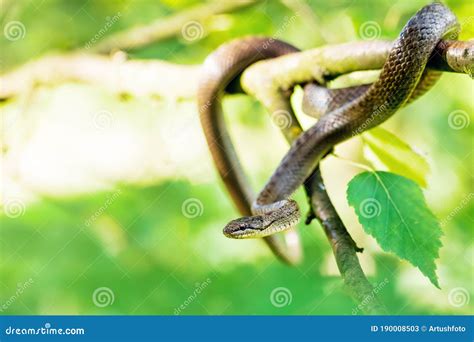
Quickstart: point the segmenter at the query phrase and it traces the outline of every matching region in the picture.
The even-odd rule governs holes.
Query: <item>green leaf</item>
[[[415,151],[406,143],[390,132],[380,127],[377,127],[361,135],[364,143],[364,156],[375,168],[396,173],[412,179],[422,186],[426,188],[427,184],[427,176],[430,170],[429,165],[425,158]]]
[[[442,232],[438,221],[427,206],[421,189],[415,182],[402,176],[387,172],[364,172],[356,176],[349,182],[347,190],[347,198],[350,205],[354,208],[360,222],[366,232],[374,237],[384,251],[392,252],[401,258],[407,260],[420,269],[423,274],[428,277],[435,286],[439,288],[436,272],[435,260],[439,255],[439,249],[442,245],[440,239]]]

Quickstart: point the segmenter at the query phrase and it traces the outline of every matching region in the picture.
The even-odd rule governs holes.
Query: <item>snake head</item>
[[[264,218],[260,215],[256,216],[244,217],[237,219],[233,220],[226,225],[223,231],[224,235],[230,238],[239,239],[259,237],[265,235],[261,235],[265,229],[265,222]]]
[[[271,235],[288,229],[294,226],[299,222],[300,216],[298,206],[296,202],[292,200],[283,200],[278,202],[259,207],[260,214],[252,216],[239,218],[228,223],[225,227],[223,232],[226,237],[237,239],[254,238],[259,238]]]

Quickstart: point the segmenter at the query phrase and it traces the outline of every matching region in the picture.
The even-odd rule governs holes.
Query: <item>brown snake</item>
[[[251,206],[255,198],[254,194],[246,177],[229,136],[223,117],[221,99],[225,89],[245,68],[259,60],[271,58],[298,51],[295,47],[280,41],[254,37],[231,42],[222,46],[208,57],[205,62],[202,70],[203,76],[198,88],[198,103],[201,123],[212,155],[217,169],[235,204],[242,215],[252,215]],[[287,248],[274,236],[265,237],[266,241],[275,254],[288,263],[296,263],[300,257],[298,236],[294,232],[290,232],[286,241],[287,246],[292,244],[293,248]]]
[[[432,86],[441,74],[426,68],[431,56],[437,45],[444,36],[457,37],[458,26],[455,16],[443,4],[435,3],[423,8],[409,21],[391,48],[378,80],[371,85],[335,90],[331,90],[312,84],[305,86],[304,110],[309,114],[320,118],[316,124],[298,137],[255,201],[225,127],[221,103],[221,98],[226,88],[249,65],[263,59],[272,58],[297,50],[287,44],[273,39],[253,37],[239,40],[223,45],[206,59],[198,93],[198,102],[201,121],[209,146],[218,170],[239,210],[245,217],[230,222],[224,229],[224,235],[234,238],[264,237],[276,253],[287,261],[294,261],[294,253],[279,245],[273,234],[293,227],[299,220],[299,211],[296,202],[288,198],[305,180],[318,165],[322,157],[331,150],[334,145],[375,126],[386,120],[405,104],[422,94]]]

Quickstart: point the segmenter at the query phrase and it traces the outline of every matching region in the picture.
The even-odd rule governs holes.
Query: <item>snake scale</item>
[[[399,108],[421,95],[437,81],[441,73],[425,68],[439,41],[447,35],[456,38],[459,26],[453,13],[441,3],[433,3],[422,8],[410,19],[393,45],[384,64],[379,77],[373,84],[336,90],[332,90],[313,84],[306,85],[303,106],[305,113],[320,118],[315,124],[297,138],[264,187],[255,199],[241,166],[225,125],[222,110],[221,100],[225,90],[248,66],[260,60],[276,57],[297,51],[295,47],[274,39],[255,37],[240,39],[223,45],[208,57],[204,64],[198,92],[198,103],[201,122],[210,150],[220,175],[240,212],[244,217],[231,221],[224,229],[224,235],[233,238],[273,238],[275,233],[294,227],[300,219],[298,204],[289,198],[318,165],[320,161],[335,145],[379,124],[391,117]],[[270,245],[276,244],[275,240],[269,240]]]

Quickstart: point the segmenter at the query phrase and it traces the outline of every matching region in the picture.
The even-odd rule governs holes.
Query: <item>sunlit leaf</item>
[[[402,176],[387,172],[364,172],[356,176],[349,182],[347,190],[347,198],[350,205],[354,208],[360,222],[366,232],[374,237],[383,250],[394,253],[401,258],[407,260],[420,269],[423,274],[428,277],[433,284],[439,288],[436,272],[435,260],[439,255],[439,249],[442,245],[440,239],[442,232],[438,221],[427,206],[421,189],[415,182]]]
[[[429,172],[429,165],[425,158],[415,151],[409,145],[393,134],[381,127],[377,127],[363,134],[362,136],[364,144],[364,157],[373,164],[374,167],[381,170],[388,171],[402,175],[413,180],[423,187],[427,187],[427,176]]]

